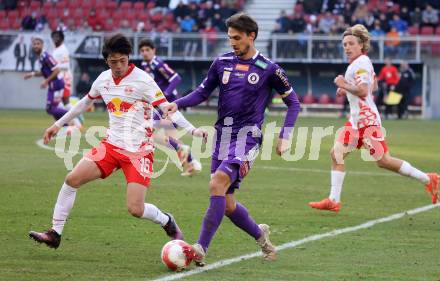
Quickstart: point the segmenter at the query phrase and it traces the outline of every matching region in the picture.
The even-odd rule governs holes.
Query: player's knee
[[[210,194],[213,195],[224,195],[226,191],[225,188],[224,184],[219,180],[215,178],[212,178],[209,184],[210,190]]]
[[[144,210],[144,206],[142,205],[129,204],[127,207],[128,208],[128,212],[133,216],[138,218],[142,217]]]
[[[235,211],[236,207],[235,203],[228,204],[228,203],[226,204],[225,215],[229,217],[231,215],[233,215],[231,214]]]
[[[376,161],[377,166],[380,168],[387,168],[388,166],[388,162],[386,158],[384,157],[383,156],[380,160]]]
[[[79,188],[80,187],[82,183],[81,181],[74,173],[70,172],[69,172],[65,179],[65,183],[70,186],[75,188]]]

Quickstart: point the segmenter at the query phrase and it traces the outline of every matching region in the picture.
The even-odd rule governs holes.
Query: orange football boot
[[[335,202],[328,198],[326,198],[318,202],[309,202],[309,206],[316,209],[325,210],[335,212],[339,212],[341,207],[341,203],[339,203]]]

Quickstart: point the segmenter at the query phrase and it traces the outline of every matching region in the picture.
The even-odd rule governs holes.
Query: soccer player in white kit
[[[438,202],[439,176],[435,173],[425,173],[417,169],[407,162],[391,156],[381,130],[381,119],[373,98],[372,92],[377,90],[377,82],[373,66],[367,54],[370,46],[370,37],[368,31],[363,25],[358,24],[346,29],[344,33],[342,42],[345,53],[350,63],[344,76],[340,75],[335,78],[334,82],[337,87],[337,96],[346,95],[350,105],[350,117],[344,128],[340,133],[331,152],[332,163],[331,178],[331,189],[329,197],[317,202],[310,202],[309,206],[317,209],[338,212],[341,208],[341,202],[340,198],[345,174],[344,158],[356,148],[364,147],[369,150],[370,155],[374,158],[378,167],[386,169],[415,179],[425,185],[426,191],[430,193],[433,205]]]
[[[64,42],[64,33],[61,31],[52,31],[51,36],[52,40],[55,46],[55,48],[52,54],[54,58],[58,63],[58,67],[60,70],[60,75],[64,81],[64,89],[62,99],[64,106],[69,105],[69,100],[71,93],[71,88],[73,77],[70,68],[70,55],[68,50]],[[69,109],[71,108],[66,108]]]
[[[104,58],[110,69],[101,73],[93,84],[89,93],[75,105],[72,109],[45,131],[43,142],[47,143],[60,129],[63,125],[86,110],[96,98],[101,97],[107,105],[109,117],[109,126],[106,137],[83,158],[67,176],[58,196],[53,213],[52,228],[44,232],[30,231],[29,237],[52,248],[58,248],[61,240],[61,235],[67,218],[73,206],[78,188],[87,183],[100,178],[105,178],[118,169],[122,169],[127,183],[127,204],[128,212],[135,217],[149,220],[161,225],[170,239],[183,239],[182,234],[172,215],[163,212],[153,204],[145,203],[145,195],[150,183],[153,165],[153,107],[164,108],[168,103],[163,93],[151,77],[142,70],[129,63],[129,56],[132,52],[132,47],[128,39],[121,34],[116,34],[105,41],[102,52]],[[173,122],[193,135],[206,138],[206,132],[196,128],[185,119],[179,112],[175,117],[171,117]]]

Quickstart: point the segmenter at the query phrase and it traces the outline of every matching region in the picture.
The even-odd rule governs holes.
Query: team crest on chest
[[[258,83],[260,78],[258,74],[253,72],[254,73],[249,74],[248,78],[248,82],[251,84],[256,84]]]
[[[226,84],[230,81],[229,80],[231,73],[230,71],[226,71],[226,69],[223,73],[222,79],[222,83],[225,84]]]

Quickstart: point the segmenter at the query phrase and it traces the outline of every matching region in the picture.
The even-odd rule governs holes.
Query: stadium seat
[[[9,28],[9,23],[6,18],[3,18],[0,22],[0,30],[8,30]]]
[[[418,95],[414,97],[412,101],[412,105],[417,106],[421,106],[422,104],[422,96],[420,95]]]
[[[418,35],[419,33],[419,28],[416,26],[410,26],[408,29],[409,36],[410,35]]]
[[[148,2],[147,6],[147,10],[150,11],[151,9],[155,8],[155,4],[154,1],[149,1],[151,2]]]
[[[322,94],[319,96],[318,103],[324,105],[331,104],[332,102],[332,101],[331,97],[327,94]]]
[[[63,9],[67,7],[67,3],[64,1],[60,1],[55,3],[55,7],[58,9]]]
[[[303,104],[311,104],[316,103],[316,101],[315,97],[311,94],[306,94],[308,95],[304,96],[302,100]]]
[[[421,28],[421,30],[420,34],[423,35],[433,35],[434,33],[434,28],[430,26],[425,26]]]
[[[0,19],[2,19],[6,18],[6,11],[2,10],[0,10]]]
[[[117,2],[113,1],[108,1],[106,5],[106,8],[111,11],[117,10],[118,8]]]
[[[135,2],[133,6],[133,7],[136,11],[143,10],[144,10],[145,6],[143,2]]]
[[[33,1],[30,3],[30,7],[32,11],[35,11],[40,9],[41,5],[42,4],[38,1]]]
[[[346,97],[344,96],[339,96],[335,97],[334,103],[339,105],[343,105],[345,102]]]
[[[123,2],[120,4],[120,8],[123,9],[131,9],[132,7],[132,3],[130,2]]]

